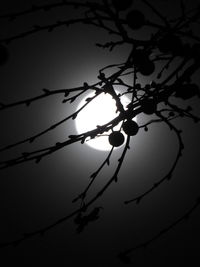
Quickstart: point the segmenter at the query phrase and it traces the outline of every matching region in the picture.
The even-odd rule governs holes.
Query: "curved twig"
[[[119,162],[115,171],[113,175],[109,180],[95,196],[89,201],[79,208],[67,215],[49,225],[38,230],[32,232],[26,233],[20,238],[13,241],[0,243],[0,247],[6,247],[10,245],[16,246],[20,244],[22,242],[33,237],[34,236],[39,235],[43,236],[46,232],[58,225],[66,221],[79,213],[87,210],[89,206],[91,206],[97,199],[101,197],[106,190],[112,183],[117,181],[117,177],[121,168],[123,160],[124,160],[126,153],[129,148],[129,144],[130,138],[128,135],[127,139],[126,144],[121,156],[118,161]]]
[[[124,204],[128,204],[134,202],[136,202],[136,204],[139,204],[144,197],[148,195],[162,184],[163,184],[164,181],[169,181],[172,177],[174,171],[181,156],[182,156],[182,152],[184,148],[184,145],[181,136],[181,131],[179,130],[162,115],[161,114],[160,112],[156,112],[156,115],[162,119],[160,120],[164,122],[169,126],[170,130],[174,131],[177,137],[179,146],[178,149],[176,157],[168,173],[161,179],[155,183],[154,184],[154,185],[143,193],[138,196],[124,202]]]
[[[190,217],[193,212],[200,206],[200,197],[198,197],[194,204],[191,207],[188,211],[175,221],[171,223],[171,224],[164,228],[159,232],[155,235],[149,239],[131,248],[129,248],[125,250],[118,254],[119,259],[123,262],[126,263],[131,263],[131,259],[129,255],[135,251],[141,248],[146,248],[152,243],[161,237],[179,224],[184,221],[187,221]]]

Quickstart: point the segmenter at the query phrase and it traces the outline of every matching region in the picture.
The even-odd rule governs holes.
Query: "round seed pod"
[[[147,76],[152,75],[155,70],[155,65],[152,61],[148,60],[149,61],[143,62],[143,64],[138,67],[138,70],[142,75]]]
[[[133,136],[137,134],[139,130],[139,126],[138,125],[135,121],[131,120],[127,120],[127,121],[123,123],[123,131],[128,135]]]
[[[115,146],[113,147],[118,147],[122,145],[124,142],[124,136],[121,132],[117,131],[113,131],[109,136],[109,141],[110,145]]]
[[[143,13],[138,10],[132,10],[127,14],[126,19],[127,23],[130,28],[134,30],[140,29],[145,23],[145,18],[143,14]]]
[[[153,99],[147,99],[143,101],[142,104],[142,110],[145,114],[150,115],[154,113],[156,111],[157,107],[156,101]]]

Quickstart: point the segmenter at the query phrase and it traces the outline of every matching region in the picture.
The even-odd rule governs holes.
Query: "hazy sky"
[[[178,128],[182,129],[185,149],[171,181],[165,183],[142,201],[139,205],[131,204],[125,206],[123,202],[145,191],[166,174],[170,168],[176,155],[177,144],[176,135],[163,124],[155,124],[149,127],[149,131],[140,130],[138,135],[131,140],[131,148],[128,152],[117,183],[113,183],[103,196],[94,206],[103,206],[99,220],[90,224],[81,235],[76,233],[76,226],[71,219],[50,230],[43,238],[37,236],[15,247],[10,246],[0,250],[1,260],[5,262],[4,267],[16,264],[31,266],[93,266],[98,267],[125,266],[115,258],[118,252],[133,246],[150,238],[185,213],[195,202],[200,193],[199,186],[200,126],[186,119],[177,121]],[[80,24],[60,28],[51,33],[43,32],[14,41],[9,45],[10,59],[0,70],[0,102],[7,103],[39,95],[43,88],[56,89],[80,86],[85,82],[92,83],[97,81],[98,70],[106,65],[124,61],[130,49],[121,47],[111,53],[95,46],[95,43],[107,40],[108,35],[94,27]],[[44,159],[38,164],[31,162],[1,171],[0,178],[1,242],[18,239],[22,234],[39,229],[66,215],[79,206],[72,203],[72,199],[82,192],[89,181],[89,177],[102,163],[108,152],[97,151],[83,144],[73,144]],[[193,266],[196,259],[199,263],[200,211],[197,209],[188,221],[181,224],[155,242],[146,250],[138,250],[132,254],[133,266],[182,266],[186,262],[188,266]],[[0,131],[1,147],[33,135],[75,111],[81,99],[70,105],[62,103],[62,95],[38,101],[29,107],[16,107],[0,112]],[[56,21],[60,18],[77,16],[82,11],[65,8],[53,11],[24,16],[11,23],[6,20],[0,19],[0,39],[12,36],[23,31],[36,24],[44,24]],[[18,153],[64,141],[71,134],[76,133],[74,121],[69,121],[54,131],[42,137],[32,145],[26,145],[0,154],[1,161],[14,156]],[[90,198],[111,177],[122,151],[118,148],[111,161],[111,166],[102,172],[89,196]],[[1,3],[1,14],[28,8],[32,3],[42,3],[46,1],[22,1],[18,2],[9,0]],[[163,11],[173,13],[176,7],[160,0]],[[200,114],[198,100],[192,100],[195,107],[196,114]],[[145,116],[138,117],[138,124],[143,122]],[[140,6],[136,0],[134,4]],[[153,15],[146,10],[146,14]],[[190,1],[191,6],[194,1]]]

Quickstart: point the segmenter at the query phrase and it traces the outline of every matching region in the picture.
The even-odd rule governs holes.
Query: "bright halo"
[[[119,113],[116,113],[116,103],[114,99],[108,94],[102,93],[89,103],[78,115],[75,121],[76,123],[76,127],[78,134],[79,134],[95,129],[97,125],[101,125],[105,124],[113,119],[118,116]],[[93,139],[88,138],[88,141],[86,138],[86,144],[95,149],[100,150],[106,151],[111,149],[113,147],[109,144],[108,135],[112,132],[110,131],[103,133],[104,134]],[[81,108],[86,102],[85,100],[90,97],[94,97],[94,93],[90,93],[81,101],[77,108],[77,110]],[[130,99],[125,96],[120,97],[122,105],[125,107],[130,103]],[[121,125],[120,124],[113,128],[115,130],[119,130]],[[116,92],[117,94],[120,92]]]

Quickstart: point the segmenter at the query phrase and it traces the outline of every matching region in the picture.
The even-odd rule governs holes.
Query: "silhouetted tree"
[[[192,111],[192,106],[186,106],[191,98],[200,97],[199,85],[193,81],[193,75],[199,71],[200,65],[200,36],[192,29],[192,25],[200,22],[200,6],[187,10],[183,0],[179,0],[181,13],[175,18],[166,17],[156,7],[152,1],[142,0],[142,4],[148,9],[149,18],[141,10],[137,9],[137,4],[131,0],[111,0],[91,1],[66,0],[42,5],[34,5],[29,9],[0,16],[1,21],[12,23],[24,16],[33,15],[40,11],[47,12],[54,10],[58,12],[62,8],[74,9],[84,11],[76,18],[56,21],[51,24],[35,25],[29,30],[12,35],[0,40],[0,65],[4,65],[9,59],[9,44],[23,38],[27,38],[31,35],[46,31],[51,32],[62,26],[71,26],[78,24],[90,25],[103,30],[110,36],[108,41],[104,43],[97,43],[96,46],[111,52],[118,46],[128,46],[130,50],[128,56],[124,61],[106,66],[100,70],[95,84],[89,84],[83,80],[83,85],[78,87],[53,90],[44,88],[41,95],[12,103],[0,103],[0,111],[25,104],[28,108],[33,102],[55,95],[63,95],[63,103],[73,103],[78,100],[87,92],[95,92],[94,96],[86,99],[85,104],[73,113],[35,135],[0,148],[0,153],[26,143],[32,143],[42,136],[55,129],[68,120],[75,120],[79,113],[96,98],[102,94],[110,94],[116,102],[117,117],[103,125],[99,125],[93,130],[79,134],[69,135],[66,141],[54,143],[50,146],[29,152],[24,152],[13,158],[0,161],[0,169],[7,168],[30,161],[38,163],[45,157],[65,147],[78,142],[84,143],[108,132],[110,143],[112,147],[107,157],[97,170],[92,174],[90,182],[83,191],[72,202],[80,201],[80,207],[57,221],[41,229],[23,235],[20,239],[10,242],[2,242],[0,246],[16,245],[36,235],[42,235],[50,229],[63,222],[73,217],[79,234],[91,222],[97,220],[101,214],[100,207],[95,207],[96,200],[101,197],[111,184],[117,181],[120,176],[120,170],[130,146],[130,138],[140,133],[141,129],[148,131],[149,126],[155,123],[165,123],[176,136],[179,145],[175,159],[170,170],[148,190],[137,196],[125,201],[125,205],[134,202],[139,203],[149,194],[171,178],[184,149],[184,143],[182,139],[181,131],[176,127],[176,118],[189,118],[196,123],[200,120]],[[121,146],[124,142],[124,147],[116,168],[110,180],[102,186],[98,193],[88,200],[88,193],[97,177],[105,165],[109,165],[110,159],[115,151],[115,147]],[[193,206],[182,216],[151,238],[135,247],[125,250],[118,255],[125,264],[130,262],[130,254],[136,249],[147,246],[182,221],[189,217],[192,212],[200,205],[199,196]],[[138,114],[146,114],[146,123],[139,125],[133,120]],[[133,33],[138,30],[151,32],[145,38],[135,38]],[[129,104],[125,108],[121,102],[122,95],[128,95],[131,99]],[[141,75],[153,79],[150,83],[140,82]],[[124,88],[120,93],[116,93],[116,87]],[[121,123],[121,128],[117,131],[112,129]],[[154,13],[155,21],[150,17]]]

